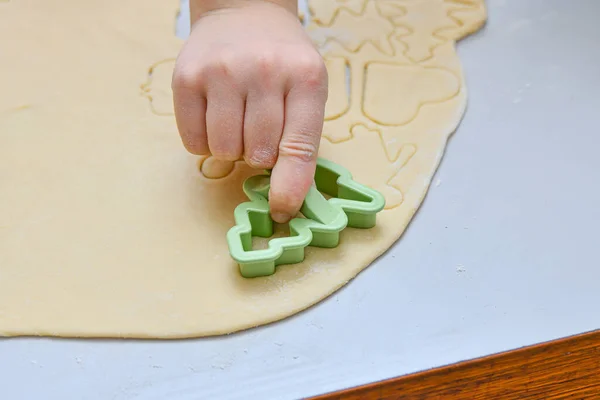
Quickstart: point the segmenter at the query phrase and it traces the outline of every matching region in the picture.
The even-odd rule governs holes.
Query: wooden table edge
[[[543,400],[568,399],[600,399],[600,329],[580,334],[500,353],[373,383],[313,397],[312,400],[361,400],[366,399],[389,400],[395,399],[410,400],[447,400],[466,399],[473,400],[496,399],[506,400],[519,399],[538,399]]]

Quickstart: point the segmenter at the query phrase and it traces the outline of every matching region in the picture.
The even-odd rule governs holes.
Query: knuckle
[[[318,145],[311,140],[309,134],[296,134],[282,140],[279,147],[279,156],[295,159],[299,161],[308,163],[315,160],[318,152]]]
[[[211,56],[198,62],[192,62],[189,60],[186,62],[177,62],[173,72],[172,83],[172,89],[195,90],[200,90],[216,78],[223,79],[231,78],[234,73],[233,69],[237,61],[236,55],[230,48],[223,48],[213,52]]]
[[[268,169],[273,168],[276,162],[276,152],[263,149],[256,149],[258,150],[249,151],[245,156],[245,160],[248,165],[253,168]]]
[[[244,57],[243,64],[252,66],[247,71],[243,78],[247,84],[253,85],[260,85],[263,90],[269,90],[273,87],[273,83],[279,74],[281,63],[278,55],[274,51],[268,50],[263,50],[253,54],[249,54]]]
[[[276,69],[279,64],[277,55],[273,52],[268,50],[264,50],[256,56],[255,64],[257,65],[258,69],[261,73],[270,74]]]
[[[297,61],[297,66],[299,74],[298,75],[302,80],[305,85],[316,88],[326,87],[327,81],[327,70],[324,62],[321,56],[315,52],[315,54],[308,55],[301,58]]]
[[[180,65],[176,65],[173,73],[172,82],[172,89],[175,90],[182,89],[193,90],[197,90],[201,89],[205,81],[204,76],[202,69],[196,66]]]
[[[237,56],[235,52],[231,49],[227,47],[218,50],[215,55],[213,59],[207,64],[207,69],[208,73],[213,74],[220,77],[231,77],[233,74],[233,69],[237,62]]]

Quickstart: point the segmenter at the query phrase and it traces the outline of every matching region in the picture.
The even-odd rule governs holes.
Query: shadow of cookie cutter
[[[319,157],[314,178],[315,184],[309,190],[300,211],[305,218],[297,217],[289,222],[290,236],[271,239],[266,249],[252,249],[252,236],[268,238],[273,235],[273,221],[270,216],[268,197],[270,185],[270,173],[248,177],[243,184],[243,190],[250,201],[238,205],[234,212],[236,225],[227,232],[227,240],[231,257],[239,264],[240,272],[243,277],[249,278],[273,275],[277,265],[301,263],[305,257],[305,248],[309,246],[331,248],[338,246],[341,231],[347,227],[366,229],[374,227],[376,223],[376,214],[385,208],[385,199],[381,193],[353,180],[350,172],[337,164]],[[332,197],[327,200],[322,193]]]

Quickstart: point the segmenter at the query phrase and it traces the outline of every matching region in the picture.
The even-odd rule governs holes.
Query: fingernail
[[[284,213],[277,212],[272,214],[272,218],[275,222],[280,223],[285,223],[289,221],[290,217],[290,216]]]

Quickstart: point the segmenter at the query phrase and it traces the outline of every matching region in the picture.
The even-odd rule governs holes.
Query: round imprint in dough
[[[388,201],[373,230],[345,229],[339,246],[333,249],[307,248],[304,263],[279,266],[273,276],[245,280],[229,255],[225,234],[234,224],[234,207],[246,200],[241,183],[257,171],[240,163],[225,163],[188,154],[182,146],[172,113],[169,66],[183,43],[174,37],[172,22],[180,0],[88,0],[85,7],[64,7],[64,0],[32,0],[4,3],[0,15],[0,50],[8,62],[0,63],[0,88],[11,96],[0,96],[0,335],[175,338],[224,334],[283,319],[322,300],[355,277],[398,239],[420,204],[443,153],[446,141],[461,119],[466,103],[463,77],[453,40],[477,29],[486,18],[482,0],[457,1],[437,0],[373,0],[377,7],[364,7],[367,0],[311,1],[311,11],[318,16],[311,29],[328,29],[321,37],[334,37],[342,27],[345,46],[332,43],[324,53],[331,71],[347,70],[351,87],[346,91],[346,78],[331,77],[329,110],[319,154],[350,169],[356,180],[381,191]],[[375,26],[381,20],[384,27],[405,25],[443,33],[432,49],[430,40],[410,40],[411,51],[422,49],[432,56],[418,65],[403,55],[406,48],[391,35],[388,41]],[[350,24],[368,11],[370,24]],[[277,235],[287,235],[286,226],[278,226]],[[427,75],[422,71],[449,71]],[[148,95],[155,107],[148,107]],[[411,7],[414,2],[428,6]]]

